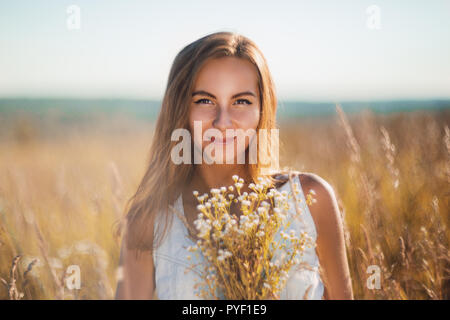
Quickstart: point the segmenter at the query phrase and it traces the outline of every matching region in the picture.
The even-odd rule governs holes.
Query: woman
[[[249,147],[256,135],[250,135],[243,144],[237,143],[236,129],[255,131],[274,129],[277,103],[274,85],[265,58],[253,42],[244,36],[227,32],[218,32],[204,37],[186,46],[176,57],[171,69],[153,139],[148,167],[135,195],[130,200],[126,218],[124,240],[121,251],[120,264],[123,272],[116,291],[116,299],[195,299],[191,278],[175,265],[185,262],[184,239],[186,234],[194,225],[197,201],[193,196],[193,192],[206,193],[212,188],[233,185],[232,175],[237,175],[245,180],[246,184],[256,181],[263,173],[263,164],[250,162]],[[321,269],[321,275],[317,270],[299,274],[297,279],[290,279],[281,299],[299,299],[303,297],[314,299],[352,299],[352,292],[343,234],[343,228],[335,195],[329,184],[317,175],[309,173],[297,173],[294,178],[301,187],[301,197],[307,190],[314,189],[317,203],[305,208],[310,228],[316,239],[316,247],[309,255],[310,262]],[[173,140],[173,132],[180,127],[191,133],[193,144],[192,153],[182,154],[193,161],[184,162],[174,161],[174,149],[178,142]],[[289,188],[288,175],[281,173],[267,176],[275,188]],[[222,136],[207,135],[204,139],[194,132],[200,123],[203,132],[220,132]],[[208,154],[222,160],[210,163]],[[230,212],[239,215],[238,208],[232,207]],[[194,159],[196,153],[201,155],[201,163]],[[173,213],[177,210],[182,213],[181,220]],[[211,145],[215,148],[213,153],[206,152]],[[244,153],[246,162],[237,161]],[[249,191],[247,184],[243,191]],[[184,220],[186,228],[179,221]]]

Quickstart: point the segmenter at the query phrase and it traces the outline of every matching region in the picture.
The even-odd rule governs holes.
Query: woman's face
[[[260,107],[257,72],[256,67],[248,61],[234,57],[219,58],[207,60],[198,73],[196,78],[189,108],[189,127],[197,151],[208,154],[205,148],[210,151],[217,148],[222,150],[222,163],[238,163],[237,158],[239,154],[242,156],[254,136],[244,139],[237,129],[242,129],[244,133],[249,129],[256,131],[260,117]],[[194,121],[200,121],[202,126],[202,136],[194,133]],[[213,131],[207,129],[218,129],[222,135],[223,141],[213,136]],[[232,134],[227,133],[227,129],[234,129]],[[246,143],[237,143],[239,134],[239,140]],[[206,158],[201,158],[203,163]]]

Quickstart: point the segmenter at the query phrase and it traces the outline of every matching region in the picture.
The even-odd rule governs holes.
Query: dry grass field
[[[113,224],[122,215],[125,203],[133,193],[145,168],[153,127],[151,123],[121,118],[105,121],[100,119],[82,124],[43,122],[24,115],[17,118],[0,119],[0,299],[112,299],[115,291],[120,239],[113,238]],[[281,142],[281,165],[320,175],[332,185],[336,193],[345,223],[346,242],[355,299],[450,299],[450,283],[449,225],[450,217],[450,110],[433,112],[417,111],[408,113],[376,114],[366,111],[348,116],[339,112],[328,118],[297,119],[279,123]],[[65,272],[70,265],[79,265],[81,274],[81,288],[70,290],[64,285]],[[380,289],[367,287],[368,266],[379,266],[381,278]]]

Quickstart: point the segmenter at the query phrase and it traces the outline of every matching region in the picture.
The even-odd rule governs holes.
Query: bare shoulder
[[[334,191],[332,187],[325,179],[318,175],[314,173],[306,172],[299,172],[298,174],[300,181],[302,185],[305,192],[307,192],[312,189],[313,190],[317,193],[321,193],[323,195],[330,194],[334,194]]]
[[[311,189],[315,191],[315,197],[317,201],[308,206],[317,229],[317,245],[316,249],[320,262],[323,277],[325,285],[325,295],[326,299],[352,299],[353,297],[350,273],[348,263],[345,244],[344,225],[342,220],[334,190],[330,184],[324,179],[316,174],[310,173],[303,173],[298,175],[305,195]]]
[[[298,173],[303,192],[305,196],[312,190],[314,191],[315,195],[313,196],[316,201],[312,204],[308,206],[319,233],[323,233],[332,229],[340,229],[340,215],[336,197],[333,187],[324,178],[314,173],[304,172],[302,173]]]

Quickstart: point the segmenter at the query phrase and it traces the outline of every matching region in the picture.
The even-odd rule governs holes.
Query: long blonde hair
[[[124,225],[126,226],[126,244],[129,249],[151,250],[160,245],[169,227],[169,219],[173,214],[167,209],[178,197],[182,191],[182,187],[188,183],[192,177],[194,166],[190,164],[175,165],[171,159],[171,150],[178,142],[172,141],[171,136],[173,131],[178,128],[188,129],[188,109],[196,75],[204,63],[210,58],[233,57],[245,59],[252,63],[258,71],[258,80],[261,108],[260,120],[257,129],[276,129],[276,114],[277,100],[274,84],[265,58],[254,42],[244,36],[230,32],[216,32],[203,37],[193,42],[182,49],[175,58],[171,68],[160,112],[157,121],[151,146],[149,162],[145,173],[135,193],[129,200],[125,209],[125,219],[119,225],[115,235],[119,236]],[[257,164],[247,164],[249,174],[254,181],[261,175],[261,166],[259,160]],[[165,221],[162,234],[158,223],[158,231],[154,235],[151,227],[159,214],[164,215]]]

